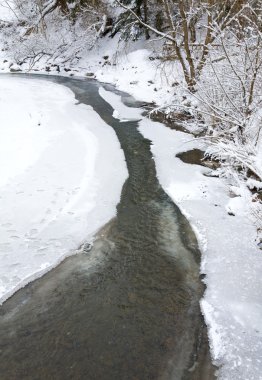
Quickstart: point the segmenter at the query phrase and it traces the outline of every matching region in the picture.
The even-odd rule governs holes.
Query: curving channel
[[[112,117],[113,108],[100,97],[98,90],[101,85],[91,80],[80,80],[68,78],[38,76],[64,85],[73,90],[78,101],[92,106],[95,110],[116,133],[124,151],[129,173],[129,177],[123,187],[120,203],[117,207],[117,216],[98,233],[92,250],[69,258],[45,276],[20,290],[0,307],[0,380],[42,379],[133,380],[174,379],[197,380],[214,379],[214,372],[210,359],[206,331],[198,303],[204,291],[199,275],[200,255],[195,237],[187,221],[159,184],[150,148],[150,142],[139,133],[137,121],[120,122]],[[128,106],[139,106],[128,95],[121,93],[122,99]],[[111,86],[105,88],[114,91]]]

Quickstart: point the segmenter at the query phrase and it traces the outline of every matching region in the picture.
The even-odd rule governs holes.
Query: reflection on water
[[[48,77],[48,79],[64,84],[74,91],[79,102],[90,104],[115,131],[124,151],[130,176],[124,185],[116,217],[99,233],[91,251],[69,258],[57,268],[17,293],[0,308],[0,380],[25,379],[99,379],[103,380],[192,379],[213,379],[213,371],[209,358],[205,331],[199,308],[199,300],[204,289],[199,279],[199,265],[200,257],[195,238],[189,224],[159,185],[150,149],[150,141],[144,139],[137,129],[137,121],[119,122],[112,117],[112,108],[99,96],[97,82]],[[130,104],[130,98],[123,96],[124,100]]]

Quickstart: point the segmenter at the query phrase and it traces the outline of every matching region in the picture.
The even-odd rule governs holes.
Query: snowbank
[[[105,38],[97,41],[97,45],[90,51],[83,52],[77,64],[73,65],[63,63],[63,57],[51,58],[45,56],[35,62],[31,68],[31,60],[19,65],[15,62],[12,50],[1,49],[5,47],[3,43],[4,37],[0,43],[0,72],[5,73],[18,71],[39,74],[44,74],[68,76],[92,77],[102,82],[114,84],[118,90],[127,92],[132,95],[138,100],[155,103],[160,106],[171,104],[174,94],[180,91],[178,82],[183,82],[183,76],[177,62],[163,62],[156,58],[160,49],[158,44],[154,50],[152,43],[148,48],[144,41],[131,42],[128,46],[116,36],[115,38]]]
[[[262,254],[255,244],[256,230],[248,216],[244,197],[230,198],[227,185],[220,178],[208,177],[203,175],[208,169],[195,165],[186,164],[176,157],[177,153],[194,148],[200,148],[196,142],[192,142],[192,136],[166,128],[161,124],[143,120],[140,125],[140,129],[144,136],[153,142],[152,151],[155,158],[159,180],[165,190],[179,207],[191,223],[197,235],[202,251],[202,273],[206,274],[205,282],[207,287],[201,306],[208,327],[212,355],[214,360],[220,367],[219,378],[226,380],[255,380],[262,379],[262,362],[261,358],[262,346],[262,276]],[[234,206],[235,216],[229,215],[228,208]]]
[[[70,90],[62,86],[44,81],[32,79],[11,78],[2,76],[0,80],[0,210],[0,302],[2,302],[19,288],[56,265],[66,256],[74,252],[84,240],[90,241],[95,232],[115,215],[116,211],[115,207],[119,200],[123,183],[127,177],[127,171],[122,150],[113,130],[103,122],[91,107],[75,104],[74,96]]]
[[[190,222],[197,236],[202,253],[202,261],[201,272],[206,275],[205,281],[207,289],[201,303],[202,310],[208,327],[212,356],[215,364],[219,365],[219,378],[225,380],[257,380],[262,379],[262,362],[261,358],[262,346],[262,275],[262,258],[261,251],[251,241],[255,242],[256,236],[255,228],[247,216],[247,208],[244,197],[236,197],[232,198],[228,191],[228,186],[221,179],[203,175],[211,170],[201,166],[186,164],[176,157],[177,153],[187,151],[194,148],[202,148],[196,140],[191,135],[169,129],[163,125],[144,118],[140,122],[140,131],[147,138],[153,142],[151,149],[155,159],[158,178],[164,189],[180,208]],[[229,209],[234,209],[235,216],[227,214]],[[113,98],[111,105],[116,107],[118,103]],[[121,113],[121,106],[119,111],[117,107],[114,112]],[[141,110],[137,110],[138,118]],[[106,98],[110,103],[110,96]]]
[[[154,59],[154,54],[151,50],[139,45],[137,50],[125,53],[125,49],[123,48],[124,53],[118,55],[117,58],[112,54],[112,49],[107,61],[102,62],[102,66],[98,61],[98,65],[96,54],[88,58],[89,71],[93,71],[96,77],[99,81],[111,83],[115,85],[120,90],[128,92],[138,100],[150,102],[154,102],[159,105],[170,104],[174,93],[174,87],[171,86],[178,80],[180,72],[177,63],[164,63]],[[109,61],[110,64],[104,64]],[[116,62],[116,64],[111,64]]]

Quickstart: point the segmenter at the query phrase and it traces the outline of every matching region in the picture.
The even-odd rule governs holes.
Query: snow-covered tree
[[[208,57],[210,49],[213,45],[218,44],[219,35],[240,20],[244,20],[247,13],[256,11],[257,1],[239,0],[230,0],[223,2],[217,2],[213,0],[204,1],[200,0],[191,0],[186,1],[178,0],[161,0],[156,7],[153,1],[154,12],[148,12],[143,16],[141,12],[137,12],[137,2],[132,2],[130,6],[119,0],[116,0],[118,4],[131,14],[137,21],[143,27],[165,41],[165,53],[172,59],[177,59],[181,66],[188,87],[193,90],[201,74]],[[147,2],[146,9],[150,9],[151,2]],[[161,10],[161,16],[159,16],[159,10]],[[155,21],[158,14],[158,22]]]
[[[15,0],[12,4],[12,11],[16,14],[16,19],[10,27],[5,32],[9,42],[10,47],[17,63],[29,62],[29,69],[33,67],[35,63],[44,57],[47,59],[58,59],[60,63],[71,62],[76,62],[80,54],[83,50],[92,48],[99,37],[108,31],[108,26],[107,9],[104,3],[98,0],[93,1],[47,0],[28,1],[22,0]]]

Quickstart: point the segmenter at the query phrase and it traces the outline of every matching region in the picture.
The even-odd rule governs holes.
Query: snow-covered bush
[[[97,39],[103,33],[105,33],[107,20],[106,13],[106,7],[102,1],[89,2],[77,1],[76,2],[51,0],[47,1],[32,1],[16,0],[13,4],[13,11],[16,15],[16,19],[11,26],[5,33],[9,44],[9,48],[12,52],[16,63],[27,63],[30,70],[36,63],[44,57],[46,62],[66,63],[64,62],[76,63],[83,50],[87,50],[93,47]]]
[[[207,127],[207,131],[210,147],[208,151],[211,155],[219,159],[228,167],[244,171],[247,176],[251,175],[262,181],[262,168],[257,165],[256,159],[261,140],[262,122],[262,98],[260,93],[262,84],[262,37],[258,28],[252,25],[244,30],[236,29],[236,31],[229,30],[225,33],[221,33],[218,40],[220,46],[211,53],[201,79],[198,83],[196,96],[199,108],[203,115]]]
[[[212,49],[201,77],[196,87],[197,91],[193,96],[197,101],[197,109],[194,114],[200,114],[206,126],[206,133],[204,140],[207,145],[206,154],[220,161],[221,165],[220,174],[230,179],[231,183],[236,185],[240,183],[245,184],[250,191],[251,205],[251,213],[257,228],[258,234],[262,234],[262,205],[261,201],[262,185],[262,101],[261,93],[262,83],[262,38],[259,20],[247,19],[247,24],[245,28],[237,21],[235,27],[220,33],[217,42],[217,46]]]

